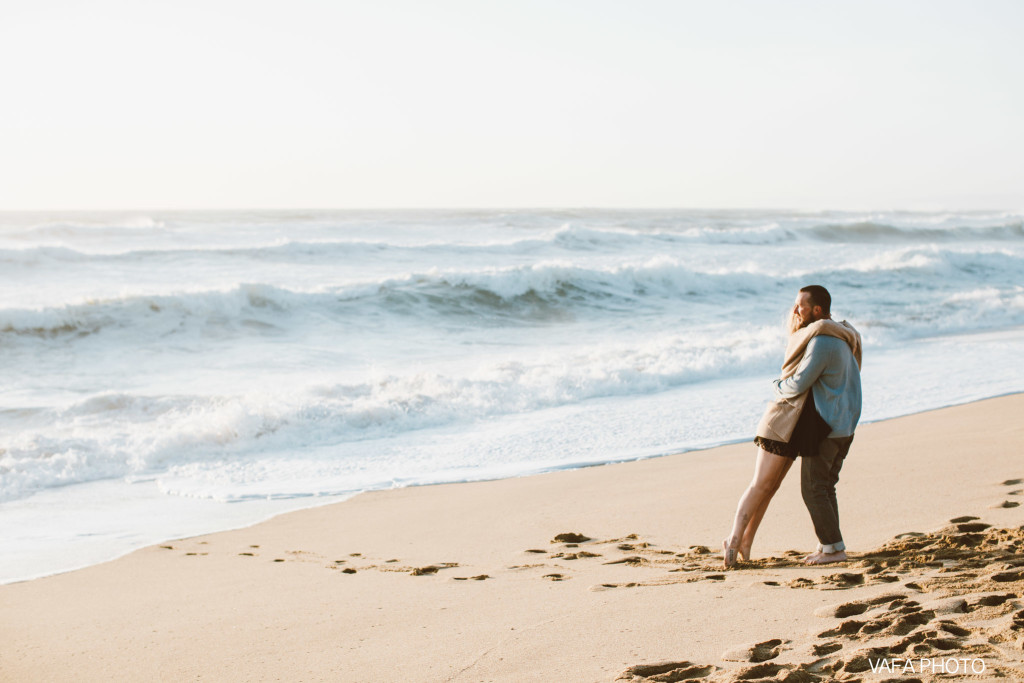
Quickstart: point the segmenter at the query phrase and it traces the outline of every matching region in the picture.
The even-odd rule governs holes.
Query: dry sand
[[[815,542],[794,469],[767,513],[750,562],[723,572],[714,549],[728,531],[736,501],[751,477],[754,449],[748,444],[634,462],[490,482],[422,487],[363,494],[341,504],[291,513],[250,528],[176,541],[76,572],[0,587],[0,680],[427,681],[930,680],[933,672],[876,674],[868,668],[873,660],[956,658],[987,669],[976,680],[1024,680],[1024,531],[1024,394],[861,426],[842,475],[839,492],[849,562],[810,569],[797,561]],[[585,535],[575,543],[556,539],[565,532]]]

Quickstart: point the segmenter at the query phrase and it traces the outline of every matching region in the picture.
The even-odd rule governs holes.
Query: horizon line
[[[216,207],[158,208],[154,207],[134,208],[0,208],[0,214],[119,213],[181,213],[204,212],[378,212],[485,211],[692,211],[737,212],[761,211],[772,212],[813,213],[836,212],[850,213],[867,212],[922,213],[954,212],[963,213],[997,212],[1024,213],[1024,208],[996,207],[975,208],[935,207],[870,207],[852,208],[830,207],[754,206],[742,207],[659,205],[534,205],[510,206],[490,205],[455,205],[451,206],[409,206],[393,207],[373,206],[351,207],[304,206],[290,207]]]

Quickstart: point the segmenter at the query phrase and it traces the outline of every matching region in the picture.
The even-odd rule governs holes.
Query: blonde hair
[[[791,311],[786,321],[787,334],[792,334],[802,328],[802,321],[799,316],[799,315]]]

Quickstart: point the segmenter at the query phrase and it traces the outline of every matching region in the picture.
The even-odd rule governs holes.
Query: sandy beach
[[[0,683],[199,681],[409,683],[909,683],[929,681],[1024,681],[1024,135],[1024,43],[1024,3],[592,2],[134,2],[20,3],[0,21],[0,52],[6,64],[0,215]],[[826,430],[841,451],[798,463],[758,458],[755,430],[768,450],[810,453]],[[838,527],[831,488],[840,462]],[[814,521],[801,497],[803,467]]]
[[[792,472],[767,513],[750,562],[723,572],[715,549],[729,528],[734,507],[752,472],[754,447],[743,444],[640,461],[489,482],[408,488],[362,494],[344,503],[286,514],[254,527],[175,541],[79,571],[0,587],[0,679],[7,681],[191,680],[412,681],[913,680],[915,674],[872,672],[878,660],[956,658],[973,663],[975,680],[1024,678],[1024,559],[1024,462],[1024,395],[1018,394],[861,426],[842,475],[839,492],[848,562],[809,569],[798,561],[816,542],[799,494],[798,470]]]

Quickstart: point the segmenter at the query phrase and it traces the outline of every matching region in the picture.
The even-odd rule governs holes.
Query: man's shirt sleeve
[[[791,398],[802,394],[809,390],[826,368],[829,354],[826,345],[817,343],[820,337],[815,337],[809,341],[802,359],[793,375],[787,379],[774,381],[776,396],[783,398]]]

